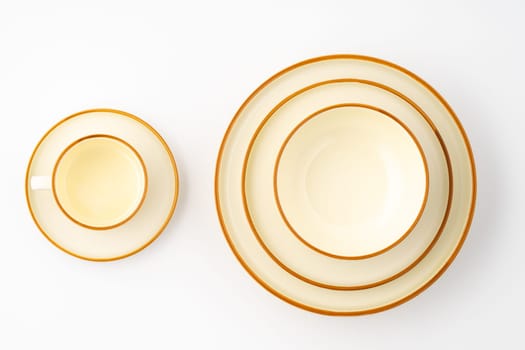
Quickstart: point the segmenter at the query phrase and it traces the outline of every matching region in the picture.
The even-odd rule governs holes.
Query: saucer
[[[251,138],[245,157],[243,173],[243,202],[247,219],[253,233],[263,248],[273,260],[289,273],[304,281],[321,287],[339,290],[349,290],[369,288],[389,281],[412,268],[430,249],[440,234],[444,219],[448,214],[452,182],[449,177],[449,157],[439,134],[426,114],[404,95],[381,84],[359,79],[337,79],[317,83],[303,88],[280,101],[264,118]],[[390,246],[373,254],[352,257],[329,254],[303,240],[287,223],[274,200],[276,185],[275,169],[282,147],[291,131],[311,116],[336,105],[359,104],[396,117],[418,139],[428,167],[428,193],[425,197],[425,207],[410,230]]]
[[[26,197],[30,212],[36,225],[48,240],[63,251],[82,259],[97,261],[107,261],[123,258],[142,250],[156,239],[167,225],[175,209],[179,188],[179,179],[175,160],[167,144],[151,126],[137,117],[125,112],[109,109],[94,109],[77,113],[59,122],[48,131],[36,146],[28,165],[26,177]],[[85,209],[80,210],[79,197],[84,203],[92,203],[90,209],[96,209],[94,213]],[[112,197],[113,201],[105,202],[101,199],[102,193],[120,194]],[[120,181],[100,181],[108,178],[109,171],[109,178],[114,177]],[[91,159],[97,154],[96,162]]]
[[[220,222],[229,245],[241,264],[263,287],[287,302],[310,311],[333,315],[352,315],[376,312],[401,304],[421,292],[436,280],[450,264],[463,244],[473,216],[476,187],[475,171],[473,157],[466,135],[457,118],[443,98],[425,82],[412,73],[391,63],[370,57],[351,55],[337,55],[317,58],[299,63],[280,72],[261,85],[240,108],[227,130],[218,155],[215,183],[216,203]],[[246,155],[252,138],[261,123],[276,107],[279,103],[303,88],[325,81],[348,78],[375,82],[399,92],[410,100],[429,117],[431,129],[437,131],[450,157],[450,179],[453,183],[448,210],[452,215],[445,215],[428,251],[407,271],[379,285],[357,290],[337,290],[316,285],[295,276],[275,261],[253,233],[248,217],[244,214],[245,204],[239,185],[242,181]],[[390,250],[385,255],[407,241],[416,232],[412,232],[397,246]],[[299,122],[289,122],[287,130],[292,130]],[[422,144],[429,141],[418,137],[418,141]],[[349,262],[367,261],[363,260],[345,260]],[[430,169],[430,182],[433,176]],[[324,107],[332,103],[325,102]],[[312,269],[317,265],[311,263]],[[399,113],[391,113],[399,117]]]

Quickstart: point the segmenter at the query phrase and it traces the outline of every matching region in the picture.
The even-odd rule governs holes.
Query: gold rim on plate
[[[35,224],[44,237],[56,247],[68,254],[78,258],[90,261],[103,262],[112,261],[125,258],[135,254],[144,249],[157,239],[164,230],[170,221],[177,205],[179,192],[179,175],[175,159],[168,145],[159,133],[150,125],[140,118],[130,113],[114,109],[104,108],[96,108],[82,111],[71,115],[61,120],[48,130],[39,141],[32,152],[26,171],[25,182],[25,196],[29,211]],[[154,139],[158,141],[169,160],[169,167],[172,173],[173,189],[173,197],[165,218],[152,236],[144,243],[126,253],[108,257],[95,257],[78,254],[63,246],[58,242],[42,227],[32,206],[30,197],[31,187],[31,169],[38,151],[43,143],[53,132],[66,123],[77,117],[98,113],[106,113],[116,115],[132,121],[145,128],[145,131],[149,132]],[[139,207],[143,207],[144,202],[150,187],[144,190],[144,199]],[[78,224],[78,226],[95,232],[101,232]],[[118,226],[119,230],[123,225]],[[131,224],[127,221],[126,225]],[[140,211],[139,209],[134,216]]]
[[[295,126],[285,139],[278,152],[276,161],[274,167],[273,184],[274,182],[274,196],[277,207],[281,217],[289,229],[300,241],[311,249],[317,252],[330,257],[338,259],[346,259],[350,260],[371,258],[387,251],[397,245],[409,235],[417,224],[423,213],[428,198],[429,186],[429,171],[426,157],[419,142],[407,125],[398,118],[389,112],[371,105],[358,103],[342,103],[344,104],[331,105],[312,113]],[[417,215],[412,223],[406,231],[396,240],[384,248],[374,252],[365,255],[353,256],[339,255],[328,252],[307,241],[293,226],[290,222],[282,206],[278,191],[278,172],[280,162],[284,151],[290,140],[300,128],[314,118],[318,117],[322,113],[339,107],[360,107],[376,111],[393,120],[403,128],[408,134],[416,146],[423,162],[425,173],[425,188],[424,197],[422,201]]]
[[[279,266],[292,275],[306,282],[319,287],[336,290],[358,290],[372,288],[390,282],[414,268],[432,249],[441,235],[449,216],[452,198],[453,182],[449,153],[440,133],[436,128],[430,118],[421,108],[405,95],[394,89],[379,83],[361,79],[345,78],[322,81],[305,87],[288,96],[280,102],[269,112],[258,126],[251,138],[244,159],[242,171],[242,192],[244,212],[251,229],[259,244],[264,250]],[[335,285],[321,282],[305,276],[297,272],[285,263],[275,255],[264,241],[259,232],[254,222],[249,209],[246,192],[246,179],[249,159],[258,136],[264,127],[280,108],[295,97],[304,93],[317,87],[335,83],[350,83],[370,85],[386,91],[402,99],[418,112],[432,130],[441,146],[446,163],[448,178],[449,176],[447,202],[444,214],[440,225],[434,237],[428,245],[419,256],[407,266],[400,271],[388,277],[375,282],[356,285]],[[377,254],[350,259],[346,259],[339,256],[324,255],[334,258],[345,260],[358,260],[370,258],[384,253],[398,245],[403,240],[399,240],[398,242]],[[427,172],[427,181],[430,176]],[[410,232],[402,238],[405,239]],[[300,243],[304,243],[301,238]],[[307,244],[307,248],[312,248]]]

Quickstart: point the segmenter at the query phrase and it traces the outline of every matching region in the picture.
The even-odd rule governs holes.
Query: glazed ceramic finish
[[[424,114],[415,107],[411,101],[386,89],[371,83],[345,79],[333,81],[324,81],[305,87],[280,101],[272,111],[266,115],[253,135],[248,148],[245,161],[246,166],[242,180],[246,191],[244,201],[247,219],[256,238],[272,259],[292,275],[307,282],[328,288],[341,289],[357,289],[369,287],[386,282],[409,268],[426,253],[438,235],[441,224],[446,215],[451,183],[449,180],[446,153],[439,136],[434,130]],[[282,217],[274,197],[274,173],[280,150],[292,130],[309,116],[328,106],[346,105],[359,103],[397,117],[418,140],[428,164],[429,176],[428,196],[424,210],[415,225],[395,245],[371,258],[355,259],[344,259],[340,256],[329,256],[321,254],[298,234],[294,235],[293,229]]]
[[[35,222],[44,235],[55,245],[70,254],[80,258],[97,261],[115,260],[136,253],[151,243],[165,228],[174,211],[178,195],[178,175],[175,161],[167,145],[154,129],[139,118],[124,112],[106,109],[81,112],[65,119],[53,127],[43,138],[37,146],[29,163],[26,179],[26,192],[29,208]],[[34,180],[51,176],[56,162],[66,147],[78,140],[88,136],[101,134],[113,136],[125,141],[135,149],[143,160],[148,179],[148,185],[145,198],[139,210],[129,221],[117,227],[103,231],[90,229],[77,224],[68,218],[59,207],[50,189],[39,187],[33,188]]]
[[[239,110],[226,133],[218,158],[216,180],[216,196],[218,212],[225,235],[233,251],[241,263],[258,282],[277,296],[295,305],[314,312],[337,315],[352,315],[379,311],[399,304],[418,294],[439,277],[457,254],[465,238],[472,219],[475,197],[475,172],[472,153],[465,134],[459,122],[448,105],[429,85],[413,74],[388,62],[362,56],[340,55],[319,58],[303,62],[285,70],[270,79],[252,94]],[[454,182],[449,210],[454,215],[447,216],[440,235],[424,258],[407,272],[384,284],[363,290],[334,290],[317,286],[295,277],[275,262],[252,233],[250,224],[245,215],[242,194],[238,186],[242,181],[244,158],[251,138],[264,118],[286,97],[307,86],[323,81],[342,78],[355,78],[379,82],[400,92],[415,102],[431,119],[433,128],[439,131],[450,155],[450,171]]]
[[[143,162],[138,153],[124,142],[113,137],[101,136],[95,136],[83,139],[69,146],[57,162],[53,177],[53,186],[58,204],[75,222],[94,228],[105,228],[117,226],[131,218],[139,208],[145,195],[147,179]]]
[[[357,106],[343,106],[329,108],[309,117],[296,127],[283,146],[277,166],[276,193],[285,217],[296,232],[311,245],[331,254],[345,256],[364,256],[383,250],[402,238],[418,218],[426,198],[427,184],[426,164],[419,146],[408,130],[395,119],[374,109]]]

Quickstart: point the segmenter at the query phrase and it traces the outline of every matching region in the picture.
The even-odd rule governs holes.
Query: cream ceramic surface
[[[71,145],[57,162],[53,178],[53,185],[58,203],[71,218],[79,223],[96,228],[103,228],[117,225],[125,221],[133,215],[139,207],[145,194],[146,188],[146,175],[142,160],[137,152],[122,141],[112,137],[102,136],[95,136],[86,138]]]
[[[281,155],[277,164],[276,195],[287,221],[302,238],[314,247],[331,254],[345,256],[359,256],[368,255],[384,249],[401,239],[417,220],[425,202],[427,185],[426,165],[418,144],[407,129],[395,119],[374,109],[362,106],[340,105],[330,107],[305,119],[292,133],[283,146]]]
[[[457,118],[443,99],[429,86],[416,76],[392,64],[376,59],[359,56],[342,55],[319,58],[303,62],[287,69],[273,77],[256,90],[242,106],[230,125],[219,153],[216,178],[216,196],[218,212],[225,235],[233,251],[247,271],[264,287],[284,300],[308,310],[321,313],[339,315],[349,315],[376,312],[399,304],[418,294],[439,277],[457,254],[465,238],[472,219],[475,197],[475,172],[472,153],[465,134]],[[375,287],[362,290],[334,290],[320,287],[306,282],[288,273],[267,254],[251,231],[250,225],[244,214],[242,194],[238,187],[242,180],[244,158],[251,136],[261,122],[281,100],[306,86],[322,81],[341,78],[356,78],[380,82],[397,90],[412,100],[429,115],[435,128],[439,131],[450,155],[451,174],[454,182],[450,210],[453,215],[448,216],[441,234],[429,252],[418,264],[404,274],[389,282]]]
[[[447,214],[450,185],[446,154],[440,139],[425,115],[408,99],[373,82],[340,79],[324,81],[305,87],[278,102],[262,120],[248,145],[245,162],[246,166],[242,182],[244,180],[246,217],[254,235],[271,258],[289,273],[305,281],[322,287],[338,289],[361,289],[384,283],[409,269],[426,253],[439,234],[442,223]],[[287,225],[280,212],[274,197],[274,171],[280,150],[292,130],[309,116],[328,107],[342,104],[364,104],[391,114],[407,126],[419,141],[429,169],[429,180],[427,202],[416,225],[394,246],[374,257],[363,259],[344,259],[321,254],[302,240],[300,234],[295,235],[292,227]]]
[[[73,255],[84,259],[101,261],[118,259],[132,254],[144,248],[158,236],[166,226],[174,211],[178,194],[178,174],[174,159],[167,145],[156,131],[142,120],[128,113],[106,109],[99,109],[82,112],[65,119],[53,127],[38,144],[28,166],[26,182],[26,193],[30,210],[37,226],[51,242],[61,249]],[[124,140],[138,152],[143,160],[148,180],[146,196],[139,210],[129,221],[117,227],[103,231],[90,229],[76,224],[61,211],[50,190],[40,187],[32,188],[33,179],[39,180],[51,175],[58,158],[67,146],[84,137],[99,134],[110,135]]]

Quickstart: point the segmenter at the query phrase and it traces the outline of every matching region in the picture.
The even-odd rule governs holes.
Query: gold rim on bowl
[[[426,157],[419,142],[413,133],[405,123],[391,113],[383,109],[368,104],[356,103],[341,103],[343,104],[331,105],[323,108],[309,115],[293,128],[291,132],[286,137],[278,152],[276,161],[274,166],[273,179],[274,198],[280,215],[287,227],[300,241],[311,249],[317,252],[330,257],[338,259],[350,260],[365,259],[373,257],[383,253],[391,249],[405,239],[412,231],[419,221],[422,215],[427,202],[429,189],[429,171]],[[416,146],[423,162],[425,173],[425,192],[418,213],[409,228],[397,239],[392,243],[385,247],[377,251],[364,255],[353,256],[339,255],[328,252],[312,244],[302,237],[302,236],[293,226],[290,222],[282,206],[278,191],[278,174],[280,162],[284,151],[290,140],[302,126],[322,113],[339,107],[359,107],[376,111],[393,120],[403,128],[408,134]]]

